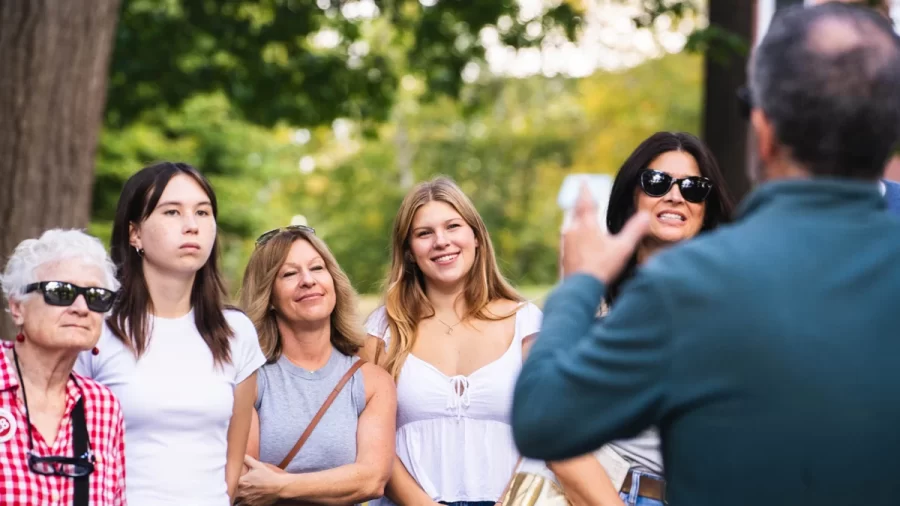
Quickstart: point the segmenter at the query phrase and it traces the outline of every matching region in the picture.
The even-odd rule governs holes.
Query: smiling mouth
[[[662,212],[657,215],[657,217],[660,221],[674,223],[682,223],[686,221],[686,217],[678,213],[670,212]]]
[[[459,253],[450,253],[452,254],[447,254],[432,258],[432,261],[438,264],[448,264],[453,262],[458,257]]]
[[[320,294],[316,293],[318,294],[308,294],[301,297],[297,299],[295,299],[295,302],[301,302],[322,297],[324,296],[324,294]]]

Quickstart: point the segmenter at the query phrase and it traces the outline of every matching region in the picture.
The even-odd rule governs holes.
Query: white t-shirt
[[[139,360],[104,326],[98,345],[99,354],[94,356],[90,351],[80,354],[75,371],[110,388],[122,404],[125,421],[126,493],[129,506],[229,506],[225,473],[228,428],[232,414],[235,386],[248,377],[265,362],[253,323],[239,311],[227,310],[226,319],[234,332],[231,347],[231,363],[216,369],[211,352],[195,326],[193,311],[178,319],[151,318],[151,334],[146,351]]]

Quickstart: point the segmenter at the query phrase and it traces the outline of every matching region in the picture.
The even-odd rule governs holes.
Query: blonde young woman
[[[309,227],[293,226],[268,232],[260,237],[246,269],[240,299],[257,330],[267,364],[259,370],[246,462],[249,469],[239,481],[238,496],[243,506],[267,505],[282,501],[323,504],[354,504],[381,497],[393,464],[396,409],[396,390],[391,377],[377,365],[359,362],[363,333],[356,316],[356,293],[324,242]],[[349,378],[297,454],[289,454],[327,398],[343,378]]]
[[[541,311],[526,301],[501,276],[487,229],[472,203],[450,179],[439,178],[415,186],[403,201],[393,226],[392,261],[384,305],[372,314],[365,325],[370,335],[383,339],[387,350],[383,364],[397,382],[397,453],[385,498],[402,505],[435,504],[495,504],[510,478],[518,457],[509,425],[512,390],[522,363],[524,344],[540,329]]]

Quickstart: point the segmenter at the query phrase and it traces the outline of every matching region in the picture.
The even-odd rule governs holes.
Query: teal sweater
[[[768,183],[746,198],[737,222],[656,255],[625,286],[609,316],[601,323],[595,317],[605,285],[588,275],[572,275],[553,291],[545,306],[543,327],[524,365],[515,390],[512,421],[516,443],[524,456],[553,461],[583,454],[615,439],[631,437],[652,424],[660,427],[671,504],[676,506],[807,505],[900,505],[900,219],[889,214],[877,184],[821,179]]]

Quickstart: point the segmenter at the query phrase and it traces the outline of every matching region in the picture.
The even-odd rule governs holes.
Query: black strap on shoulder
[[[73,435],[73,452],[74,456],[82,456],[88,452],[88,433],[86,425],[84,402],[84,395],[77,402],[72,411]],[[74,478],[74,487],[73,506],[89,506],[89,482],[90,474],[82,477]]]

